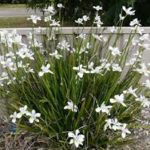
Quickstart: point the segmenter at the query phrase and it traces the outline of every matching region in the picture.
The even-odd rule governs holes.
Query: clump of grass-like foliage
[[[53,6],[49,6],[45,11],[47,12],[44,19],[50,27],[44,30],[44,36],[41,35],[40,42],[36,38],[36,29],[29,33],[28,40],[24,43],[21,36],[15,31],[10,32],[4,31],[0,32],[1,53],[0,62],[2,72],[0,76],[0,84],[1,96],[8,101],[7,105],[10,110],[12,122],[16,123],[18,132],[23,129],[41,135],[47,136],[51,144],[52,148],[63,149],[104,149],[110,146],[114,147],[118,144],[122,144],[127,141],[132,133],[136,119],[142,107],[149,107],[150,103],[146,94],[150,88],[150,81],[148,80],[140,84],[140,80],[143,75],[148,77],[150,75],[149,66],[142,61],[142,57],[144,50],[149,48],[149,45],[145,42],[149,41],[149,35],[142,33],[142,29],[138,20],[134,19],[130,24],[131,28],[131,32],[120,48],[118,45],[122,31],[121,25],[126,17],[133,15],[135,11],[124,6],[118,24],[119,27],[114,27],[108,28],[102,27],[102,22],[99,14],[102,9],[100,6],[94,6],[96,14],[93,24],[88,33],[85,32],[84,26],[90,18],[85,15],[74,22],[83,27],[76,28],[76,32],[71,39],[62,34],[62,30],[58,21],[54,20],[54,15],[57,13]],[[35,25],[41,18],[36,16],[32,16],[28,20],[32,20]],[[60,3],[58,6],[60,10],[58,12],[61,20],[61,9],[64,9]],[[136,53],[129,57],[129,53],[131,49],[135,49]],[[104,33],[109,32],[108,36]]]

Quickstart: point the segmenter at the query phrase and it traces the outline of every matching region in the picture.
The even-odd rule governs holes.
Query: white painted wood
[[[103,27],[99,29],[98,29],[95,27],[62,27],[57,28],[55,27],[52,29],[54,30],[58,29],[58,31],[54,33],[60,35],[61,34],[65,35],[67,39],[71,42],[73,38],[72,36],[73,34],[86,33],[84,34],[93,33],[99,33],[99,35],[102,31],[103,29],[103,35],[107,37],[109,36],[111,27]],[[11,31],[15,29],[17,32],[23,36],[23,41],[27,41],[26,40],[27,35],[31,32],[34,32],[36,34],[36,38],[39,39],[40,39],[41,34],[44,35],[48,33],[48,30],[45,28],[12,28],[0,28],[0,32],[2,30],[6,30],[11,32]],[[131,32],[131,27],[122,27],[121,32],[119,33],[118,32],[114,34],[115,37],[115,34],[120,34],[120,38],[117,44],[119,48],[122,48],[124,44],[126,39],[128,39],[129,35]],[[150,63],[150,51],[146,51],[144,54],[143,60],[146,62]],[[150,34],[150,27],[143,27],[144,31],[142,32],[145,33]],[[131,49],[130,55],[136,50]],[[113,38],[112,38],[110,43],[114,42],[113,41]],[[138,34],[137,35],[138,37]]]
[[[92,33],[96,33],[97,32],[97,28],[93,27],[94,28],[88,27],[84,27],[84,30],[83,27],[60,27],[59,30],[60,30],[62,34],[68,34],[79,33],[83,32],[84,33],[88,33],[92,31]],[[31,28],[0,28],[0,30],[4,30],[11,31],[15,29],[15,31],[16,29],[18,33],[22,35],[27,35],[28,33],[33,31],[33,29]],[[121,34],[129,34],[131,32],[131,28],[129,27],[122,27],[122,31]],[[105,29],[103,33],[108,34],[110,33],[110,28],[112,27],[103,27],[103,29]],[[150,27],[143,27],[144,30],[143,33],[150,33]],[[44,35],[46,31],[46,28],[41,28],[41,29],[43,32]],[[34,30],[37,31],[35,30],[39,30],[39,28],[35,28]],[[37,34],[41,34],[39,33],[37,32]],[[100,30],[101,32],[101,29]]]
[[[99,33],[99,35],[102,31],[103,29],[103,35],[107,37],[109,36],[111,27],[103,27],[99,29],[98,29],[95,27],[64,27],[60,27],[58,28],[54,27],[53,30],[59,29],[58,30],[55,34],[61,34],[65,35],[67,39],[71,42],[73,38],[72,36],[73,34],[86,33],[84,34],[93,33]],[[40,39],[41,34],[44,35],[48,33],[48,30],[45,28],[12,28],[0,28],[0,32],[2,30],[6,30],[11,32],[11,31],[15,29],[17,32],[23,36],[23,41],[27,41],[26,40],[27,35],[31,32],[34,32],[36,34],[36,38],[39,39]],[[130,33],[131,33],[131,27],[122,27],[121,32],[119,33],[118,32],[114,34],[115,37],[115,34],[120,34],[120,38],[117,44],[119,48],[122,48],[124,44],[126,39],[128,38]],[[144,54],[143,60],[150,63],[150,51],[146,51]],[[144,31],[142,32],[145,33],[150,34],[150,27],[143,27]],[[131,54],[136,50],[134,50],[132,49],[130,53]],[[112,38],[110,43],[112,43],[114,38]],[[138,37],[138,34],[137,35]]]

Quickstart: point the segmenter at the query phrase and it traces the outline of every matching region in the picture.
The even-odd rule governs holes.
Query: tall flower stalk
[[[146,42],[150,40],[149,35],[143,34],[139,22],[135,20],[131,22],[132,28],[128,39],[126,39],[120,48],[117,43],[120,39],[120,34],[122,31],[122,27],[111,27],[109,36],[107,38],[104,33],[106,29],[102,26],[103,24],[99,15],[99,11],[103,10],[101,6],[94,6],[96,14],[93,24],[89,33],[85,33],[84,27],[78,28],[81,32],[75,34],[71,41],[62,34],[59,22],[53,18],[57,12],[53,6],[49,6],[48,8],[44,9],[47,13],[44,19],[50,26],[46,31],[46,35],[38,41],[36,38],[36,30],[28,35],[28,41],[24,43],[21,36],[15,31],[10,32],[4,31],[0,32],[1,47],[0,64],[2,72],[0,75],[0,84],[1,96],[9,102],[8,106],[11,111],[10,117],[13,123],[17,123],[17,128],[44,135],[49,138],[52,148],[73,149],[105,149],[108,145],[113,147],[129,138],[132,134],[135,121],[143,107],[150,107],[150,102],[147,95],[150,89],[149,80],[143,83],[139,82],[142,76],[150,77],[150,65],[143,62],[142,58],[143,52],[150,47]],[[134,15],[135,11],[131,8],[122,7],[125,14],[121,14],[120,24],[129,15]],[[82,25],[86,24],[90,18],[86,15],[74,21],[78,24]],[[35,23],[42,18],[32,16],[30,19]],[[130,59],[129,54],[130,49],[136,49],[135,53]]]

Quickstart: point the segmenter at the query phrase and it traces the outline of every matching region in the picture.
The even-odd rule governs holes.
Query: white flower
[[[143,101],[140,102],[142,102],[141,105],[146,108],[146,107],[149,108],[150,106],[150,99],[149,101],[146,97]]]
[[[120,129],[121,123],[117,121],[119,120],[116,118],[114,119],[107,119],[105,120],[106,124],[104,126],[104,132],[107,128],[111,129],[115,130],[115,131]]]
[[[80,24],[82,25],[83,23],[83,19],[81,18],[77,18],[79,19],[75,20],[75,23]]]
[[[88,65],[88,69],[91,69],[92,70],[94,66],[94,62],[89,62]]]
[[[49,6],[46,10],[45,8],[44,11],[50,13],[52,15],[56,14],[55,13],[55,9],[53,5]]]
[[[92,48],[92,45],[88,42],[87,41],[85,48],[88,49]]]
[[[85,14],[82,18],[84,22],[85,20],[85,22],[89,20],[89,17],[86,15]]]
[[[83,25],[83,23],[88,21],[89,19],[90,18],[86,15],[85,15],[81,18],[77,18],[79,19],[75,20],[75,23]]]
[[[122,124],[120,122],[119,123],[117,118],[116,117],[113,121],[112,119],[112,125],[111,129],[116,130],[114,131],[119,130],[120,130]]]
[[[150,50],[150,44],[146,43],[138,43],[138,47],[139,46],[145,49],[146,50]]]
[[[148,34],[142,34],[144,35],[140,36],[139,40],[141,41],[138,43],[138,46],[144,48],[146,50],[150,50],[150,43],[149,45],[150,39],[150,35]]]
[[[141,26],[141,24],[140,24],[138,19],[136,18],[130,22],[130,26]]]
[[[143,34],[142,37],[141,35],[139,39],[142,41],[150,41],[150,35],[148,34]]]
[[[134,8],[131,7],[127,8],[124,6],[122,6],[122,8],[126,14],[127,15],[135,15],[135,10],[131,10]]]
[[[63,56],[59,54],[58,55],[58,51],[56,49],[55,52],[48,54],[51,56],[57,58],[55,59],[59,59]]]
[[[138,32],[141,36],[143,34],[144,30],[144,29],[139,26],[137,26],[135,27],[137,34]]]
[[[75,134],[73,132],[69,132],[68,135],[68,137],[71,138],[69,144],[74,144],[77,149],[81,144],[82,146],[85,138],[85,137],[82,133],[81,135],[79,130],[77,130],[76,129]]]
[[[92,34],[92,36],[96,39],[100,41],[102,41],[106,42],[107,40],[107,38],[102,35]]]
[[[17,44],[20,44],[21,46],[22,41],[22,37],[23,36],[19,35],[16,34],[13,38],[13,42]]]
[[[29,67],[30,68],[26,68],[25,71],[27,73],[34,73],[34,70],[33,69]]]
[[[113,26],[111,28],[110,26],[110,31],[111,33],[115,33],[117,30],[117,28]]]
[[[142,53],[139,51],[138,51],[133,55],[136,56],[138,58],[142,58]]]
[[[94,74],[94,73],[98,74],[102,74],[102,70],[103,72],[102,67],[103,66],[98,66],[96,67],[92,69],[91,69],[90,73]]]
[[[58,49],[70,51],[70,47],[69,43],[65,40],[64,40],[60,42],[59,42],[57,46]]]
[[[150,102],[145,96],[141,95],[139,96],[141,97],[136,98],[136,102],[137,101],[141,102],[143,107],[149,107],[150,106]]]
[[[98,5],[99,6],[93,6],[93,10],[94,9],[97,11],[102,10],[102,7]]]
[[[96,66],[94,69],[94,64],[95,63],[92,62],[88,63],[88,69],[91,71],[89,72],[93,74],[96,73],[101,73],[102,71],[102,66]]]
[[[28,59],[34,60],[34,56],[33,58],[34,53],[30,50],[26,47],[28,46],[24,46],[20,49],[18,49],[20,50],[16,52],[17,55],[23,59],[26,58],[30,58]]]
[[[147,79],[145,82],[144,84],[143,82],[143,86],[144,86],[150,89],[150,80]]]
[[[105,120],[106,124],[104,126],[104,132],[107,128],[112,129],[115,131],[117,131],[115,130],[121,131],[121,135],[123,139],[124,138],[126,137],[126,134],[131,134],[131,132],[126,128],[127,124],[123,123],[120,123],[117,118],[113,119],[107,119]]]
[[[111,110],[112,106],[106,106],[104,102],[103,102],[100,107],[98,107],[94,110],[99,113],[100,112],[107,113],[105,114],[110,114],[110,108]]]
[[[137,92],[137,88],[135,89],[132,88],[132,86],[127,90],[123,91],[124,94],[130,94],[134,96],[135,97],[137,97],[136,90]]]
[[[141,105],[144,107],[148,107],[149,109],[150,105],[150,100],[149,102],[148,98],[144,97],[146,96],[140,95],[140,97],[136,98],[136,102],[137,101],[141,102]]]
[[[12,118],[12,123],[16,123],[16,121],[18,117],[17,118],[17,113],[15,111],[11,116],[10,114],[10,118]]]
[[[149,71],[144,63],[141,63],[140,66],[140,68],[136,68],[135,71],[137,71],[137,72],[146,76],[149,77],[150,71]]]
[[[29,120],[30,123],[37,122],[39,122],[39,119],[36,118],[38,118],[42,115],[40,113],[36,113],[35,109],[34,111],[33,109],[30,113],[29,111],[27,115],[30,117]]]
[[[61,4],[63,3],[58,3],[57,6],[59,8],[63,8],[65,7]]]
[[[8,81],[7,84],[8,85],[12,84],[14,80],[15,82],[16,78],[17,77],[14,77]]]
[[[14,64],[13,60],[11,58],[7,58],[4,62],[3,59],[0,63],[1,64],[3,65],[3,68],[8,68],[13,70]]]
[[[28,17],[27,20],[33,20],[31,21],[35,24],[37,24],[38,19],[40,22],[41,18],[40,17],[35,15],[31,15],[29,19]]]
[[[130,66],[134,64],[135,64],[135,63],[137,59],[135,58],[133,58],[129,60],[130,61],[126,63],[126,66]]]
[[[29,42],[33,47],[37,47],[41,48],[42,47],[42,43],[37,41],[35,38],[31,43],[31,41]]]
[[[126,17],[121,15],[123,14],[119,14],[119,16],[120,20],[124,20],[125,18]]]
[[[35,33],[42,33],[43,31],[44,30],[40,27],[39,27],[35,29]]]
[[[8,52],[7,54],[6,52],[6,57],[8,57],[15,58],[15,54],[12,52]]]
[[[42,65],[41,70],[43,71],[40,71],[38,75],[41,77],[42,76],[46,73],[50,73],[53,74],[53,73],[50,69],[50,64],[45,65],[47,66]]]
[[[139,96],[141,97],[138,97],[134,100],[139,101],[144,101],[145,98],[146,100],[146,97],[142,95]]]
[[[115,56],[119,55],[120,57],[120,49],[119,51],[118,47],[115,47],[109,46],[109,50],[110,50],[112,55]]]
[[[55,26],[59,27],[60,25],[60,21],[57,21],[53,19],[54,20],[51,20],[50,26],[54,26],[57,27]]]
[[[108,71],[110,71],[111,64],[107,62],[109,61],[104,59],[104,61],[102,60],[99,62],[102,63],[101,66],[101,68],[106,69]]]
[[[89,73],[89,71],[83,68],[83,65],[82,64],[77,67],[73,67],[73,71],[74,70],[78,71],[78,76],[81,78],[83,78],[84,73]]]
[[[44,21],[47,22],[53,21],[52,20],[52,16],[46,16],[45,18],[44,16]]]
[[[88,41],[86,44],[86,45],[80,48],[79,54],[86,53],[88,53],[88,50],[92,47]]]
[[[126,104],[124,102],[125,98],[124,100],[124,94],[120,94],[122,95],[115,95],[113,99],[111,97],[110,102],[113,103],[119,103],[125,107],[126,107]]]
[[[72,101],[68,101],[66,107],[65,105],[64,109],[72,110],[70,111],[77,112],[78,110],[77,104],[76,106]]]
[[[120,130],[122,131],[121,135],[123,139],[124,138],[126,137],[126,134],[131,134],[131,132],[126,128],[127,124],[123,124],[123,125]]]
[[[102,20],[101,22],[101,18],[97,13],[96,15],[93,23],[96,24],[96,25],[99,29],[103,24]]]
[[[7,80],[9,79],[8,73],[6,72],[2,72],[2,74],[0,76],[0,82],[4,82],[2,81]]]
[[[122,70],[122,68],[118,65],[120,64],[112,64],[112,70],[115,71],[121,72]]]
[[[28,114],[27,107],[27,105],[26,105],[23,107],[19,108],[20,112],[17,114],[17,118],[20,118],[24,115]]]
[[[112,119],[106,119],[105,122],[106,122],[104,126],[104,130],[105,132],[108,127],[110,128],[108,129],[111,129],[112,121]]]
[[[88,53],[87,49],[84,47],[82,48],[80,48],[80,50],[79,54],[86,53]]]
[[[84,40],[85,40],[87,35],[83,33],[80,33],[82,34],[78,34],[80,35],[75,38],[80,38]]]

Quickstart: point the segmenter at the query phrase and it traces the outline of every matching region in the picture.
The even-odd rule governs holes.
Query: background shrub
[[[1,0],[0,3],[1,4],[23,4],[27,2],[27,0]]]
[[[64,13],[63,11],[65,21],[68,21],[69,19],[69,24],[72,23],[70,24],[74,25],[74,20],[80,17],[84,14],[88,14],[91,18],[93,15],[93,13],[92,6],[96,5],[100,5],[103,6],[104,12],[103,10],[103,15],[102,15],[104,23],[106,26],[110,26],[115,25],[119,18],[118,17],[118,13],[120,12],[122,5],[131,6],[132,6],[135,8],[136,12],[136,17],[140,20],[142,25],[145,26],[149,26],[150,24],[150,16],[149,12],[150,6],[150,1],[148,0],[106,0],[93,0],[88,2],[88,4],[86,0],[1,0],[0,2],[1,4],[8,3],[21,3],[27,4],[27,6],[31,8],[36,9],[38,8],[42,10],[49,5],[51,5],[53,2],[56,6],[57,3],[63,3],[63,4],[65,7]],[[128,26],[130,18],[129,20],[124,21],[124,26]]]
[[[43,0],[44,1],[38,0],[29,0],[31,1],[27,1],[27,5],[32,8],[39,8],[41,9],[50,4],[53,3],[56,5],[58,3],[62,3],[65,7],[63,14],[66,21],[71,21],[71,24],[74,24],[74,20],[80,17],[85,14],[90,15],[91,19],[93,15],[93,11],[92,7],[95,5],[100,5],[102,6],[104,11],[103,12],[102,16],[104,23],[104,25],[109,26],[115,25],[118,21],[118,15],[120,12],[122,5],[131,6],[132,6],[135,8],[136,12],[136,17],[140,20],[142,25],[147,26],[149,26],[150,24],[150,16],[149,12],[150,6],[150,1],[148,0],[106,0],[93,0],[88,2],[88,4],[86,0]],[[131,19],[129,19],[124,22],[125,27],[129,25],[129,20]]]

